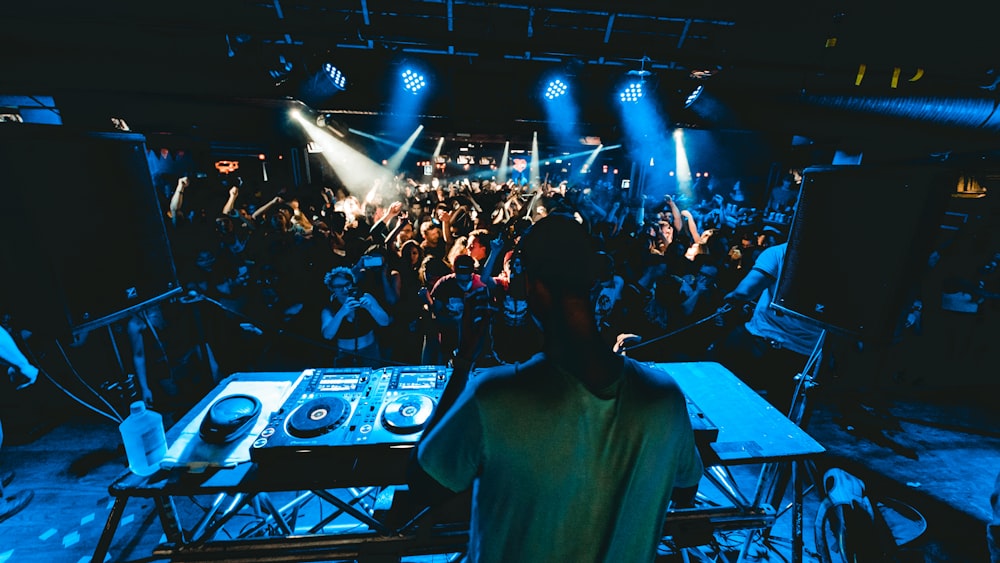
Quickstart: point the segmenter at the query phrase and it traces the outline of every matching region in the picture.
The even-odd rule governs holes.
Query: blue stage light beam
[[[625,136],[625,145],[632,160],[646,167],[640,176],[643,180],[643,192],[653,199],[658,198],[674,189],[674,179],[669,175],[670,167],[663,164],[675,162],[674,144],[669,137],[669,119],[658,105],[654,96],[646,96],[637,99],[633,102],[617,104]]]
[[[684,143],[683,129],[674,129],[672,136],[674,142],[676,158],[676,180],[679,193],[688,196],[692,196],[692,175]]]
[[[497,172],[497,181],[500,183],[504,183],[509,179],[510,173],[510,142],[506,140],[504,147],[500,165]]]
[[[532,147],[531,151],[532,153],[532,157],[530,161],[530,177],[529,184],[534,183],[539,187],[541,183],[540,171],[538,137],[537,131],[533,131]]]
[[[581,167],[579,173],[584,174],[590,171],[591,168],[598,155],[602,150],[604,146],[603,144],[599,144],[593,151],[591,151],[587,159]]]
[[[432,160],[440,156],[443,146],[445,139],[444,137],[440,137],[432,154]]]
[[[369,139],[383,145],[391,147],[395,150],[402,146],[401,143],[363,131],[352,128],[348,128],[349,132],[355,135]],[[429,152],[415,148],[410,148],[409,153],[427,157],[431,156]]]
[[[421,123],[410,136],[396,151],[388,160],[387,165],[387,169],[397,172],[399,171],[403,161],[424,128],[424,127]]]
[[[575,99],[571,94],[567,79],[553,77],[546,84],[542,97],[542,105],[546,115],[546,122],[555,141],[560,148],[568,148],[576,146],[580,137],[578,129],[579,125],[579,109]]]

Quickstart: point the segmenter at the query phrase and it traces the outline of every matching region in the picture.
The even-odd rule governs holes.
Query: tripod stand
[[[764,502],[775,508],[777,518],[790,508],[792,512],[792,563],[802,562],[803,547],[802,536],[803,527],[802,498],[805,493],[804,488],[803,472],[807,473],[810,481],[810,490],[820,482],[815,466],[810,460],[764,463],[757,483],[753,505],[758,506]],[[822,361],[822,353],[827,331],[822,330],[802,372],[796,375],[794,394],[786,418],[801,428],[808,414],[808,391],[817,385],[818,372]],[[738,557],[738,561],[744,561],[754,540],[759,536],[762,542],[766,544],[770,541],[771,528],[764,528],[752,532],[748,535]],[[789,506],[778,509],[790,481],[793,486],[793,499]]]

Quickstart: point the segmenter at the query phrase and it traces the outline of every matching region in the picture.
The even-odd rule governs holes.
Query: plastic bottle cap
[[[136,401],[130,404],[130,413],[133,414],[140,413],[146,410],[144,401]]]

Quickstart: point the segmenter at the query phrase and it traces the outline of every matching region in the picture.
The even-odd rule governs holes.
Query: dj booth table
[[[108,487],[115,500],[92,561],[103,562],[130,498],[152,498],[167,541],[156,548],[153,555],[178,561],[398,561],[399,556],[463,552],[469,539],[467,518],[440,518],[431,511],[400,519],[389,510],[396,487],[405,483],[405,462],[412,444],[401,444],[391,450],[396,457],[368,464],[355,453],[316,470],[292,462],[269,468],[236,456],[237,463],[164,469],[147,478],[126,472]],[[759,490],[748,499],[733,482],[727,468],[734,465],[780,463],[791,469],[793,488],[793,561],[802,560],[801,521],[802,481],[798,463],[824,451],[823,447],[718,363],[689,363],[655,364],[670,374],[700,411],[691,413],[694,428],[707,424],[719,432],[713,441],[699,444],[706,467],[705,477],[728,499],[727,504],[672,510],[668,514],[665,536],[698,535],[706,530],[769,529],[776,515]],[[284,395],[302,373],[236,373],[222,382],[167,432],[168,444],[179,445],[216,399],[237,385],[258,386]],[[275,400],[265,401],[264,418]],[[194,504],[179,511],[182,502]],[[242,449],[244,441],[233,445]]]

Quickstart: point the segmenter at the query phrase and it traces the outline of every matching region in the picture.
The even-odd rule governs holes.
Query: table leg
[[[115,497],[115,500],[96,547],[91,562],[94,563],[103,563],[110,547],[113,538],[118,527],[126,506],[128,497]]]
[[[791,462],[792,479],[794,491],[792,511],[792,530],[793,534],[791,559],[792,563],[802,563],[804,547],[803,540],[803,485],[802,472],[804,468],[800,466],[802,462]]]

